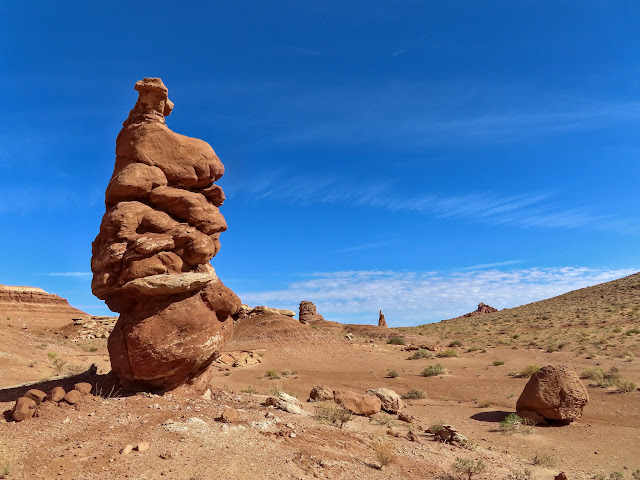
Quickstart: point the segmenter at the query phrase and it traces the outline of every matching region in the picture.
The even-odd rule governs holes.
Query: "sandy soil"
[[[621,394],[589,386],[590,401],[581,420],[565,427],[534,427],[530,433],[504,434],[498,426],[506,414],[514,411],[515,403],[527,380],[507,375],[531,364],[563,363],[577,371],[600,364],[604,370],[617,365],[626,378],[640,379],[640,362],[635,358],[581,358],[572,353],[489,345],[484,353],[457,348],[458,357],[412,360],[402,346],[389,345],[382,339],[357,336],[350,342],[334,325],[326,332],[319,328],[266,318],[249,328],[241,328],[228,350],[251,349],[261,352],[261,363],[235,368],[218,364],[210,399],[193,396],[139,394],[122,398],[102,387],[109,364],[104,339],[78,342],[42,327],[0,324],[0,408],[8,412],[16,398],[28,388],[15,386],[32,380],[45,389],[87,378],[103,395],[87,397],[76,407],[47,405],[38,417],[21,423],[0,422],[0,476],[4,464],[11,470],[6,478],[59,479],[130,478],[134,479],[359,478],[459,478],[453,466],[457,458],[482,460],[488,470],[473,478],[523,478],[527,469],[533,479],[550,479],[563,470],[574,480],[620,471],[628,478],[640,467],[640,393]],[[402,394],[413,388],[424,390],[426,399],[408,400],[406,411],[419,419],[418,443],[386,433],[390,425],[396,426],[395,434],[408,432],[409,425],[384,412],[371,419],[356,417],[342,429],[321,423],[316,417],[294,415],[260,405],[271,391],[279,389],[294,393],[303,402],[314,385],[363,391],[384,386]],[[438,421],[449,422],[471,440],[465,448],[438,443],[424,429]],[[395,462],[381,469],[374,448],[382,440],[389,442],[396,455]],[[225,424],[215,420],[227,406],[240,411],[240,423]],[[419,375],[426,365],[440,363],[447,369],[445,375],[429,378]],[[149,451],[120,455],[121,448],[143,441],[151,443]],[[77,374],[93,363],[99,365],[99,375]],[[553,465],[533,465],[535,455],[550,457]],[[291,372],[277,380],[265,376],[267,370]],[[303,403],[303,408],[313,415],[316,404]],[[388,378],[389,369],[399,372],[398,378]],[[493,366],[493,360],[504,360],[503,366]],[[66,362],[60,368],[53,364],[56,359]]]

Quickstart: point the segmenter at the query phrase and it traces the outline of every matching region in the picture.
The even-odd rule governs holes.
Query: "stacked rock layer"
[[[125,387],[153,390],[169,390],[198,376],[207,368],[231,336],[233,322],[231,317],[240,307],[240,299],[219,280],[209,262],[220,248],[219,235],[228,228],[219,208],[225,199],[222,189],[213,183],[224,174],[224,167],[211,146],[204,141],[174,133],[165,124],[165,117],[171,113],[174,104],[168,99],[168,90],[159,78],[145,78],[134,85],[140,96],[117,138],[115,168],[105,194],[106,211],[92,249],[93,294],[106,302],[110,309],[121,314],[108,342],[112,369]]]

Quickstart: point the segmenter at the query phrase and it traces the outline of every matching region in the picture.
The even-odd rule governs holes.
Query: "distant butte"
[[[67,300],[57,295],[49,293],[38,287],[16,286],[0,285],[0,318],[4,319],[39,320],[47,320],[52,322],[48,326],[54,325],[55,320],[59,320],[61,325],[65,324],[70,322],[72,318],[86,317],[90,316],[84,312],[69,305]]]

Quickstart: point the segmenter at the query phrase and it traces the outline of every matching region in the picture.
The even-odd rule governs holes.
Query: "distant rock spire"
[[[385,318],[385,317],[381,310],[380,309],[378,324],[379,327],[383,327],[388,328]]]

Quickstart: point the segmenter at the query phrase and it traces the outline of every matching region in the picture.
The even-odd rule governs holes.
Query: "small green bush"
[[[528,433],[532,433],[531,422],[530,422],[514,413],[511,413],[504,418],[500,424],[500,430],[505,433],[509,434],[513,434],[517,432],[528,434]]]
[[[416,360],[426,358],[433,358],[433,353],[428,350],[424,349],[420,349],[416,351],[409,358],[409,360]]]
[[[505,364],[505,361],[503,360],[494,360],[493,363],[494,366],[501,366]]]
[[[426,377],[430,377],[440,375],[445,373],[445,368],[440,364],[436,364],[434,365],[430,365],[425,368],[422,372],[421,374]]]
[[[463,344],[462,343],[460,340],[457,340],[453,341],[447,346],[452,347],[462,347]]]
[[[388,339],[387,344],[396,345],[404,345],[406,344],[404,338],[400,336],[393,336]]]
[[[442,351],[437,354],[437,357],[443,358],[458,357],[458,353],[454,350],[452,349],[447,349]]]
[[[388,378],[396,378],[400,376],[399,372],[396,370],[389,370],[388,373]]]
[[[265,377],[269,378],[270,379],[280,379],[281,377],[281,376],[276,370],[272,369],[271,369],[266,372]]]
[[[252,386],[249,386],[242,390],[241,391],[242,393],[255,394],[259,393],[258,392],[257,389]]]

